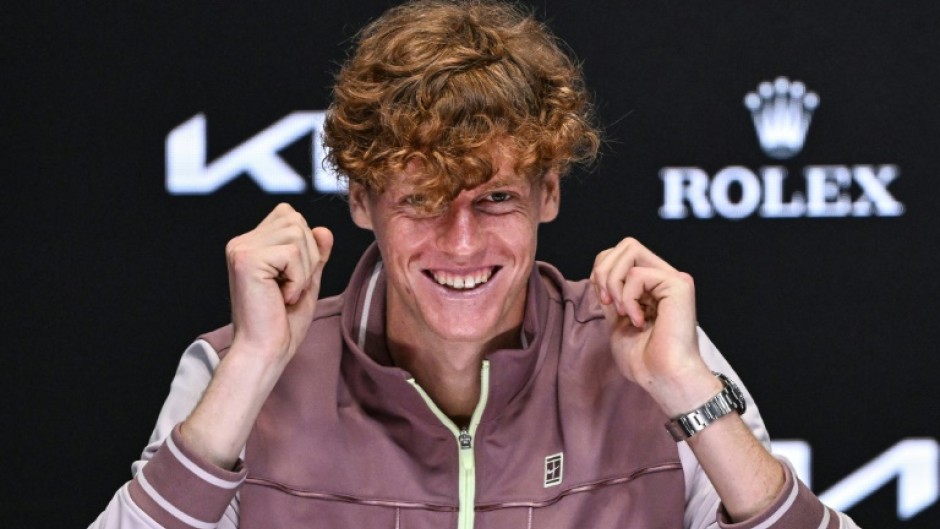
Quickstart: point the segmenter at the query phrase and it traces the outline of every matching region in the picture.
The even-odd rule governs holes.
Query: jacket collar
[[[366,385],[380,391],[395,390],[395,398],[375,394],[377,407],[383,402],[390,406],[418,407],[424,410],[420,415],[433,417],[420,399],[414,391],[400,389],[401,384],[412,378],[409,373],[393,364],[385,339],[386,280],[378,246],[374,242],[364,253],[353,274],[344,296],[342,315],[342,332],[345,348],[354,361],[346,374],[369,379]],[[527,287],[526,305],[523,323],[523,349],[498,349],[485,357],[490,363],[490,385],[487,406],[481,419],[485,422],[502,414],[531,383],[549,348],[547,342],[558,342],[552,339],[546,340],[546,330],[550,309],[558,305],[549,298],[558,298],[560,274],[548,265],[537,263],[530,276]]]

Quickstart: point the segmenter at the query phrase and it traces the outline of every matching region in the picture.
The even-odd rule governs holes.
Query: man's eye
[[[408,195],[402,199],[402,203],[407,206],[414,207],[421,207],[425,204],[426,200],[426,196],[415,194],[417,195]]]
[[[493,202],[504,202],[511,199],[511,194],[504,192],[494,192],[489,194],[489,200]]]

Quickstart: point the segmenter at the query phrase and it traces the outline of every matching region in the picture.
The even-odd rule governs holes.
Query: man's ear
[[[350,212],[354,223],[361,228],[369,230],[373,230],[373,225],[371,217],[371,211],[369,208],[369,192],[363,185],[350,181],[349,184],[349,195],[348,193]]]
[[[540,212],[540,222],[549,222],[555,219],[559,213],[560,199],[560,177],[557,170],[551,168],[543,177],[542,182]]]

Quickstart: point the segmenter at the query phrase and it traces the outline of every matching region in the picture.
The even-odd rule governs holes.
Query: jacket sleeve
[[[241,460],[233,471],[222,469],[202,460],[185,446],[179,434],[179,425],[191,412],[198,402],[209,382],[219,361],[218,355],[207,342],[200,340],[191,345],[184,353],[150,439],[139,460],[132,464],[132,479],[118,490],[107,507],[88,529],[148,529],[155,528],[178,529],[236,529],[238,525],[238,489],[245,478],[246,472]]]
[[[859,529],[849,517],[826,506],[799,480],[789,463],[785,459],[777,457],[784,463],[786,480],[781,492],[764,511],[751,519],[736,523],[731,523],[720,503],[717,493],[686,443],[682,442],[678,447],[683,466],[686,486],[685,527],[689,529],[803,529],[808,528],[831,529]],[[751,394],[727,361],[699,328],[699,348],[705,362],[713,370],[723,373],[737,383],[744,393],[747,403],[747,409],[741,417],[757,438],[767,449],[771,451],[770,437]]]

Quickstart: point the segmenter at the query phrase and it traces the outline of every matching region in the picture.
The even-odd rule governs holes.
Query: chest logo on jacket
[[[563,452],[545,457],[545,472],[544,487],[549,487],[558,485],[562,482],[563,472]]]

